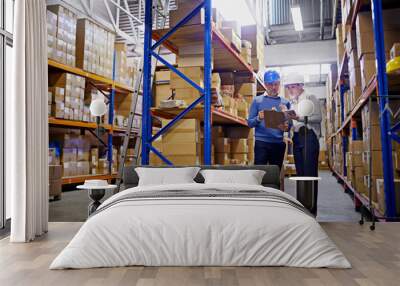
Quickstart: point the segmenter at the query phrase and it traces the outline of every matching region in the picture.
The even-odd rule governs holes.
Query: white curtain
[[[48,86],[47,63],[47,51],[46,0],[17,0],[15,4],[14,56],[15,61],[13,77],[14,94],[7,98],[6,103],[7,108],[6,127],[6,163],[8,168],[6,180],[6,185],[11,191],[11,233],[10,242],[27,242],[32,240],[46,232],[48,228],[48,119],[47,92]]]

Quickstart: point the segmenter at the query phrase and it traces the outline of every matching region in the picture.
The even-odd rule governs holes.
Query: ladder
[[[142,93],[141,88],[143,77],[143,55],[139,61],[139,73],[134,82],[134,87],[128,121],[123,141],[122,149],[120,154],[118,172],[116,181],[117,187],[116,192],[119,192],[121,186],[123,173],[124,171],[128,148],[130,139],[132,138],[132,128],[136,115],[141,117],[141,113],[136,113],[138,98]],[[157,0],[153,2],[153,19],[155,19],[155,24],[153,24],[157,29],[161,29],[165,27],[166,22],[169,9],[169,0]],[[133,164],[138,165],[140,157],[141,147],[142,126],[140,123],[138,133],[133,135],[134,147]],[[153,56],[153,61],[151,75],[151,85],[153,82],[156,67],[156,60]],[[136,47],[143,51],[143,45],[140,40],[140,46]],[[154,51],[158,54],[161,48],[160,46]],[[147,5],[151,0],[146,2]]]

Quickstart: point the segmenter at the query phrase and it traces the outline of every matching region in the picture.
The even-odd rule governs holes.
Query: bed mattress
[[[292,197],[275,189],[251,185],[223,184],[194,184],[137,187],[128,189],[109,198],[99,208],[84,224],[72,240],[51,264],[50,269],[110,267],[141,265],[148,266],[276,266],[350,268],[350,264],[313,217],[307,212],[301,204]]]

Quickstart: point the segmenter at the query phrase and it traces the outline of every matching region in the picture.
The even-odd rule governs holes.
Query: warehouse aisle
[[[352,198],[347,194],[343,192],[343,187],[337,183],[336,177],[332,176],[331,171],[319,171],[319,175],[322,179],[319,183],[318,213],[317,217],[318,221],[335,221],[358,222],[360,218],[360,213],[355,212]],[[295,183],[287,178],[285,180],[285,191],[295,197]]]
[[[320,175],[322,179],[319,186],[318,213],[317,219],[320,221],[332,221],[357,222],[361,216],[358,213],[354,211],[353,202],[349,195],[344,193],[342,187],[337,183],[335,178],[327,171],[320,171]],[[63,192],[61,201],[50,202],[49,220],[52,222],[78,222],[85,221],[87,217],[87,207],[90,202],[86,191],[78,191]],[[294,196],[295,196],[295,184],[287,178],[285,181],[286,192]],[[112,195],[112,191],[107,191],[105,198],[106,198]]]

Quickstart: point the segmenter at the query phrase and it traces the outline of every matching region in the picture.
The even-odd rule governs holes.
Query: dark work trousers
[[[283,163],[286,146],[285,142],[277,143],[270,143],[262,141],[256,140],[254,150],[254,165],[278,165],[281,170],[281,168]]]
[[[299,131],[294,133],[293,140],[293,153],[294,157],[297,176],[305,176],[318,177],[318,169],[319,145],[319,141],[314,131],[310,129],[305,130],[305,127],[301,127]]]

